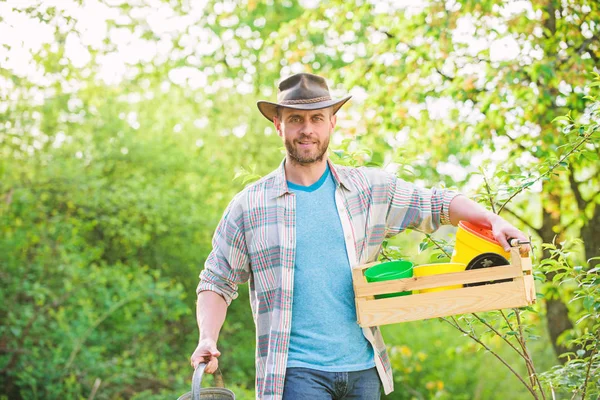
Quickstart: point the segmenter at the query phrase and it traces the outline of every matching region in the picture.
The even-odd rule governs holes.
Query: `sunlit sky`
[[[97,58],[99,78],[109,85],[115,85],[133,74],[129,66],[139,63],[162,63],[170,57],[180,58],[179,52],[173,49],[172,36],[182,34],[180,44],[192,54],[199,56],[212,54],[220,45],[220,40],[227,41],[234,36],[233,30],[227,31],[219,38],[210,30],[197,23],[205,14],[206,0],[189,1],[189,10],[184,16],[176,15],[169,5],[159,0],[127,1],[133,8],[129,15],[122,15],[118,8],[111,8],[126,2],[119,0],[107,0],[106,4],[93,0],[85,0],[81,6],[70,0],[20,1],[10,0],[0,4],[0,66],[42,87],[48,87],[52,83],[41,67],[32,61],[32,53],[38,53],[44,44],[49,44],[54,51],[58,45],[54,40],[54,26],[17,11],[34,4],[41,8],[56,7],[63,15],[73,17],[78,34],[71,32],[66,39],[65,54],[75,68],[81,68],[84,74],[91,59],[90,50],[99,50],[100,54]],[[542,50],[525,46],[521,48],[515,38],[506,34],[507,28],[500,19],[487,18],[486,24],[499,32],[494,38],[477,37],[475,22],[470,16],[464,16],[458,20],[456,28],[451,33],[453,41],[467,45],[467,55],[475,55],[488,47],[491,62],[527,57],[540,60],[543,55]],[[243,94],[253,93],[252,78],[256,68],[248,62],[246,78],[239,85],[226,79],[208,85],[206,71],[190,66],[173,69],[167,77],[173,84],[184,85],[212,94],[220,90],[236,90]],[[431,119],[444,119],[452,109],[459,108],[450,97],[430,98],[423,104],[411,104],[408,115],[415,115],[426,108]],[[402,8],[408,14],[421,12],[427,3],[415,0],[370,0],[376,13],[389,13]],[[541,18],[541,14],[534,12],[529,1],[516,1],[506,2],[497,8],[503,17],[524,12],[532,20]],[[115,20],[119,25],[130,22],[131,18],[144,20],[159,40],[142,39],[142,31],[119,27],[109,27],[108,20]],[[485,158],[502,162],[507,156],[507,152],[483,149],[481,157],[472,161],[475,169]],[[249,28],[234,32],[258,50],[262,45],[262,40]],[[479,111],[463,104],[460,108],[461,117],[470,122],[475,123],[485,117]],[[455,179],[462,180],[467,172],[461,168],[456,168],[451,160],[441,167]],[[483,67],[473,64],[460,69],[460,73],[483,79]],[[236,6],[233,1],[224,1],[217,4],[212,11],[217,14],[234,12]],[[0,77],[0,95],[5,98],[17,90],[10,81]],[[353,103],[360,106],[367,94],[361,87],[347,88],[353,96]],[[281,77],[305,70],[302,62],[282,67]],[[388,139],[395,145],[402,145],[408,134],[404,128]],[[349,47],[343,59],[350,62],[365,49]],[[71,28],[63,17],[52,20],[63,33]],[[539,134],[539,128],[532,124],[514,134]],[[227,51],[238,55],[241,50],[235,41],[231,40]],[[34,105],[43,103],[45,93],[36,93],[31,100]],[[382,33],[375,32],[369,39],[375,44],[384,39]],[[318,0],[302,0],[303,5],[308,8],[317,6]],[[446,9],[453,10],[460,6],[453,0],[446,1]],[[107,51],[104,41],[107,36],[115,47],[114,51]],[[395,55],[390,53],[383,56],[382,63],[393,62]],[[245,133],[245,128],[239,128],[234,134],[242,137]],[[265,23],[264,19],[255,21],[257,27]],[[275,97],[272,91],[264,93],[266,97]],[[567,92],[572,89],[564,83],[563,90]],[[442,72],[453,65],[443,64]],[[232,16],[231,27],[238,22]],[[345,123],[349,125],[355,122],[347,118]],[[231,61],[240,63],[241,56]],[[339,125],[342,130],[345,124],[341,120]],[[497,138],[499,143],[507,138]],[[541,35],[541,30],[533,34]]]

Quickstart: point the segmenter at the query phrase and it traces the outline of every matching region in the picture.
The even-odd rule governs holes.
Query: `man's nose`
[[[301,133],[309,134],[314,132],[314,124],[309,120],[307,120],[302,124],[301,129]]]

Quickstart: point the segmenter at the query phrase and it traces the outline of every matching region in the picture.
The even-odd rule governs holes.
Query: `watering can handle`
[[[192,400],[200,400],[200,396],[202,379],[206,365],[206,363],[200,363],[195,370],[193,375],[192,384]],[[215,386],[220,388],[224,388],[224,384],[222,375],[220,369],[217,368],[214,374],[214,382]]]

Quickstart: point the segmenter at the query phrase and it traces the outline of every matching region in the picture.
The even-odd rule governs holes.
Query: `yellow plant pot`
[[[472,259],[481,254],[486,253],[495,253],[500,255],[507,259],[510,259],[510,253],[506,252],[494,237],[491,230],[487,229],[468,223],[464,221],[460,221],[457,229],[455,247],[451,258],[451,262],[456,263],[461,263],[467,265]]]
[[[465,271],[466,267],[466,264],[460,263],[445,263],[429,264],[413,267],[413,276],[418,277],[428,276],[448,273]],[[427,289],[422,289],[417,292],[421,293],[425,293],[436,292],[454,289],[462,288],[464,285],[451,285],[442,287]]]

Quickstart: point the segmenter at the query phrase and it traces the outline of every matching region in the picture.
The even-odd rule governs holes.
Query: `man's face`
[[[297,110],[286,108],[281,109],[281,119],[274,117],[274,123],[279,135],[283,138],[287,151],[289,157],[295,162],[299,164],[306,165],[322,161],[327,150],[329,143],[330,135],[335,126],[336,120],[336,116],[332,114],[332,108],[328,108],[319,110]]]

